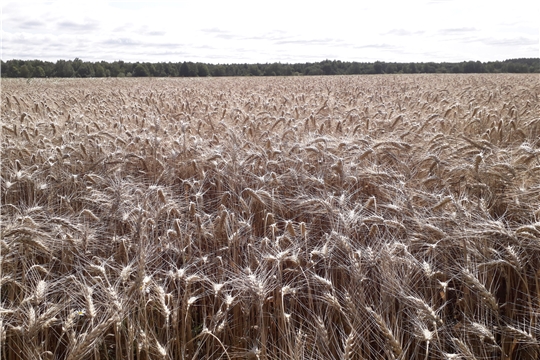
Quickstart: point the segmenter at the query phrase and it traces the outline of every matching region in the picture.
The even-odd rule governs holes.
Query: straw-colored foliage
[[[408,75],[400,76],[193,79],[3,80],[1,99],[1,359],[538,359],[540,350],[540,86],[537,75]]]

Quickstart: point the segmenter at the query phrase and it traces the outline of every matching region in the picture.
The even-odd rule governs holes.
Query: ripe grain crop
[[[540,85],[537,75],[425,75],[271,78],[2,80],[1,109],[1,190],[0,359],[538,359],[540,352]]]

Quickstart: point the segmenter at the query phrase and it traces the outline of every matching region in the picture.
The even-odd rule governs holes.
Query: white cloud
[[[34,59],[51,60],[81,58],[87,60],[164,61],[243,62],[295,62],[318,61],[328,58],[349,61],[427,61],[502,60],[510,58],[539,56],[539,6],[537,0],[516,0],[502,7],[490,1],[396,1],[364,1],[354,2],[339,0],[325,3],[277,0],[265,3],[238,0],[226,1],[165,1],[139,2],[98,0],[94,1],[23,1],[9,2],[2,5],[2,59]]]

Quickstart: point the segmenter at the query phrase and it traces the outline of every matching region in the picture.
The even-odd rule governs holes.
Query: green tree
[[[252,76],[258,76],[262,75],[262,74],[258,66],[259,65],[253,64],[249,66],[248,70],[248,74]]]
[[[98,77],[104,77],[106,76],[104,67],[100,64],[96,64],[94,67],[95,72],[95,76]]]
[[[206,77],[210,75],[210,73],[206,64],[202,63],[198,63],[197,66],[198,77]]]
[[[426,73],[435,73],[437,70],[436,64],[431,62],[423,64],[423,72]]]
[[[92,64],[88,63],[83,63],[81,64],[80,64],[76,72],[77,77],[86,78],[95,76],[95,73]]]
[[[320,66],[317,63],[306,68],[304,72],[305,75],[323,75],[324,73]]]
[[[378,61],[374,63],[373,67],[376,74],[382,74],[383,72],[383,64],[379,61]]]
[[[168,76],[175,77],[179,76],[177,67],[173,64],[169,62],[170,63],[165,64],[164,68]]]
[[[473,61],[469,61],[464,64],[463,69],[465,73],[474,73],[475,71],[475,65]]]
[[[439,73],[448,73],[448,69],[446,67],[442,66],[438,66],[436,69],[436,72]]]
[[[12,61],[8,61],[7,70],[5,71],[6,72],[8,77],[10,77],[15,78],[20,76],[20,74],[18,66]],[[3,70],[2,73],[4,73],[4,72]]]
[[[268,64],[264,71],[264,75],[267,76],[277,76],[281,75],[281,64],[277,63],[273,63],[269,65]]]
[[[36,68],[35,66],[33,73],[33,77],[42,78],[46,77],[45,76],[45,71],[41,66],[37,66]]]
[[[198,76],[198,72],[197,65],[192,62],[185,62],[181,65],[180,70],[180,76],[185,77],[194,77]]]
[[[113,77],[119,77],[119,74],[123,72],[118,61],[116,61],[111,64],[110,65],[109,70],[110,68],[110,76]],[[125,73],[124,74],[125,76]]]
[[[440,63],[429,62],[425,63],[387,63],[378,61],[373,63],[344,62],[337,60],[325,60],[321,62],[286,64],[277,63],[255,64],[211,64],[187,62],[179,63],[130,63],[122,61],[117,61],[110,63],[104,61],[98,62],[84,62],[78,58],[74,60],[59,60],[55,63],[41,60],[9,60],[1,63],[1,77],[92,77],[115,76],[184,76],[188,77],[205,76],[250,76],[271,75],[275,76],[306,75],[321,75],[393,73],[443,73],[447,72],[460,73],[502,73],[509,72],[540,73],[540,62],[538,58],[530,58],[510,59],[503,61],[488,62],[472,61],[457,63],[444,62]]]
[[[197,77],[198,75],[198,71],[197,64],[193,63],[194,62],[189,62],[188,65],[188,76],[191,77]]]
[[[465,63],[463,67],[463,71],[466,73],[482,73],[486,70],[484,70],[484,66],[481,62],[477,61],[476,62],[472,61],[469,61]]]
[[[389,63],[391,64],[387,64],[385,71],[385,73],[389,74],[393,74],[397,72],[398,72],[396,65],[393,63]]]
[[[24,78],[29,78],[32,76],[33,70],[30,65],[25,64],[20,67],[19,72],[20,76]]]
[[[72,66],[75,72],[77,72],[79,68],[83,63],[83,61],[81,59],[77,58],[75,58],[72,63]]]
[[[362,69],[361,68],[360,63],[356,62],[353,62],[347,69],[346,73],[349,74],[361,74]]]
[[[181,77],[187,77],[189,73],[189,68],[186,61],[181,65],[179,73]]]
[[[133,76],[136,77],[145,77],[149,76],[149,74],[147,68],[142,64],[137,64],[134,69],[133,72]]]
[[[365,64],[364,67],[363,73],[366,74],[375,74],[376,72],[374,68],[374,64],[368,63],[369,64]]]
[[[282,66],[281,75],[288,76],[292,76],[293,74],[293,70],[291,66],[287,65],[284,65]]]
[[[337,73],[335,66],[335,63],[334,63],[327,60],[323,62],[322,61],[322,66],[321,68],[325,76],[326,75],[333,75]]]
[[[64,64],[63,73],[64,77],[73,77],[75,74],[75,72],[71,63],[70,62],[66,62],[65,66]]]
[[[226,74],[226,73],[225,69],[223,65],[218,65],[214,67],[211,73],[212,75],[212,76],[216,77],[225,76]]]
[[[166,71],[163,63],[158,63],[154,64],[154,68],[155,74],[152,76],[163,77],[167,77],[168,75]]]
[[[147,70],[148,74],[148,76],[159,76],[159,72],[154,65],[155,64],[149,63],[143,63],[143,66],[145,66]]]

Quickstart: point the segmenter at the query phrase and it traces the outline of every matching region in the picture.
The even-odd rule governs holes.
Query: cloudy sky
[[[1,60],[18,59],[37,59],[53,61],[78,57],[87,61],[114,60],[159,62],[197,61],[209,63],[302,62],[320,61],[324,59],[369,62],[378,60],[392,62],[462,61],[469,60],[489,61],[525,57],[540,57],[540,0],[489,1],[478,0],[437,0],[301,1],[288,0],[254,1],[229,0],[213,1],[106,1],[102,0],[82,1],[2,1],[1,31],[2,45]]]

